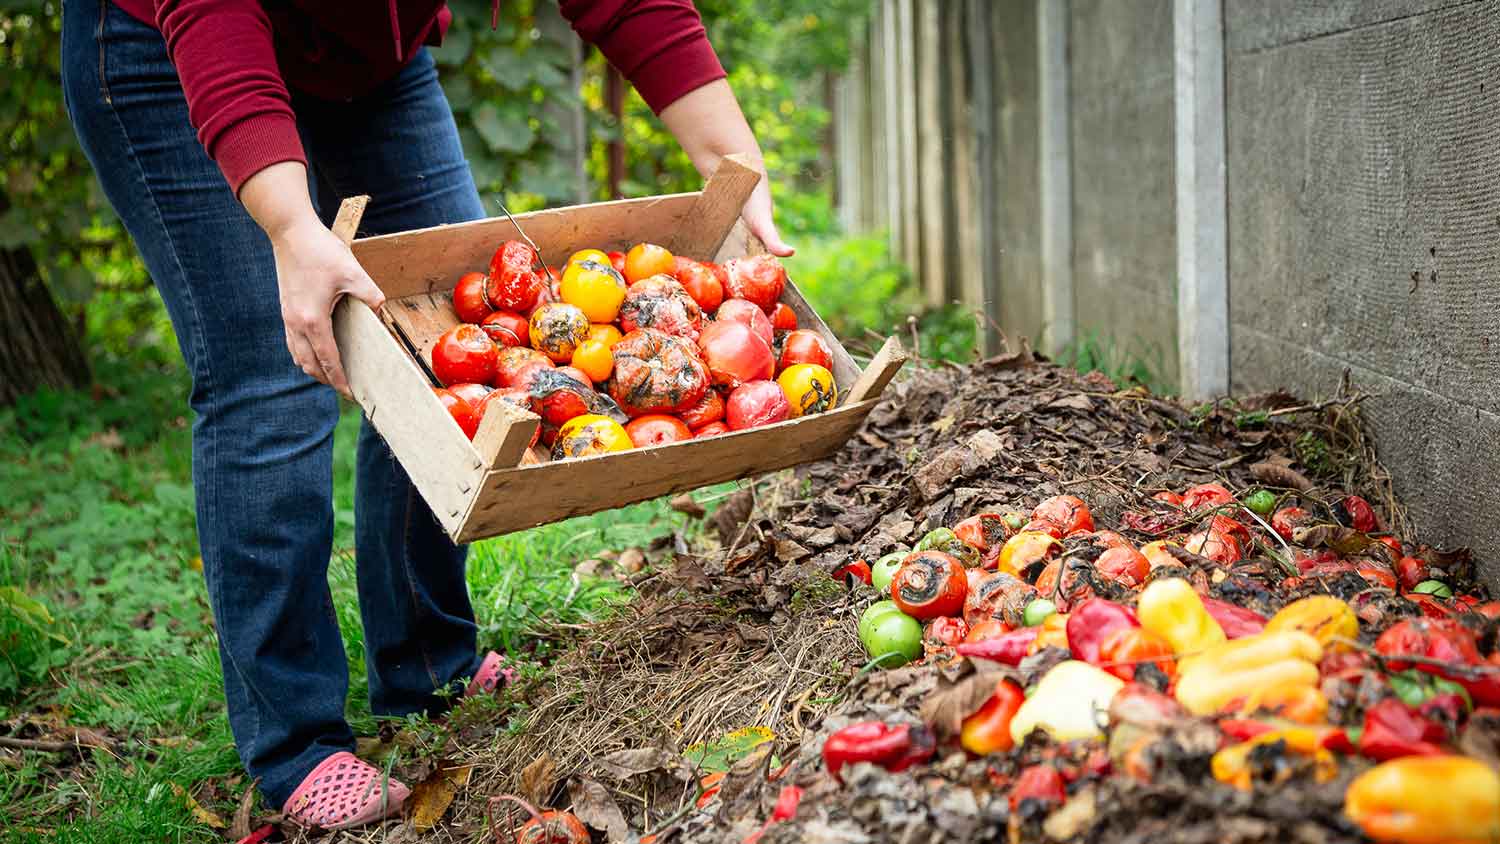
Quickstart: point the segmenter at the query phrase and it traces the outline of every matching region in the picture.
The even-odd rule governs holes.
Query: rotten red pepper
[[[1444,726],[1422,718],[1418,713],[1396,698],[1387,698],[1367,709],[1358,747],[1360,755],[1380,761],[1413,755],[1438,755],[1447,752],[1438,742],[1447,737]]]
[[[1036,639],[1040,631],[1040,627],[1027,627],[1002,634],[993,638],[974,642],[964,642],[955,646],[955,651],[960,655],[993,661],[1012,666],[1018,665],[1027,656],[1029,648]]]
[[[852,724],[831,734],[825,742],[822,752],[825,766],[833,777],[842,784],[840,773],[844,765],[862,762],[872,763],[892,772],[898,772],[931,758],[936,748],[935,735],[926,726],[903,724],[893,725],[876,721],[868,721]]]
[[[1235,639],[1257,634],[1263,631],[1266,621],[1264,617],[1252,610],[1206,596],[1201,596],[1201,601],[1211,617],[1219,624],[1228,639]]]
[[[1126,606],[1098,597],[1088,599],[1075,607],[1068,617],[1066,625],[1067,643],[1075,658],[1097,665],[1101,662],[1101,652],[1104,641],[1112,634],[1121,628],[1140,627],[1140,622],[1134,611]]]

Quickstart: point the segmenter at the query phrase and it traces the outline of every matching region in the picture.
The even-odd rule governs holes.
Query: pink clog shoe
[[[465,691],[465,696],[471,696],[482,693],[491,693],[514,680],[516,673],[514,669],[507,666],[505,658],[497,652],[489,651]]]
[[[302,825],[330,830],[346,829],[366,825],[399,813],[410,791],[403,783],[386,777],[383,772],[348,752],[338,752],[323,760],[300,784],[283,807],[283,814],[287,819]]]

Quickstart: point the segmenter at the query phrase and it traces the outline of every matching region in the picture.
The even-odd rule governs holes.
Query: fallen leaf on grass
[[[462,786],[466,784],[472,771],[472,765],[447,768],[440,768],[425,780],[414,786],[406,804],[412,830],[419,833],[430,831],[443,816]]]
[[[556,784],[556,763],[549,754],[544,753],[523,769],[520,776],[520,790],[523,797],[530,802],[537,805],[547,804]]]
[[[572,804],[572,811],[585,825],[595,829],[604,830],[610,842],[623,842],[629,838],[629,828],[623,813],[604,787],[597,781],[582,776],[569,784],[569,793]]]
[[[731,731],[716,739],[691,745],[684,750],[683,756],[689,764],[709,772],[726,772],[737,761],[751,754],[757,747],[774,739],[773,730],[763,726],[752,726]]]
[[[672,771],[681,766],[678,757],[664,748],[652,748],[630,749],[613,752],[599,759],[598,764],[607,774],[618,780],[624,780],[637,775],[659,770]]]
[[[224,829],[228,826],[223,819],[216,814],[206,809],[189,793],[181,786],[176,783],[171,783],[170,787],[174,794],[183,799],[195,820],[216,829]]]
[[[251,814],[253,807],[259,778],[255,778],[249,784],[241,796],[228,833],[229,838],[239,841],[247,838],[252,835],[251,822]]]
[[[689,494],[684,493],[672,498],[669,503],[671,509],[695,519],[703,517],[706,513],[706,509]]]

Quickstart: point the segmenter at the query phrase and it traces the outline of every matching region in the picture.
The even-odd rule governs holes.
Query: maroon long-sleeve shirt
[[[161,30],[186,95],[190,119],[209,155],[217,162],[236,193],[245,180],[268,165],[290,160],[306,162],[290,104],[289,89],[324,99],[340,100],[360,96],[392,77],[423,44],[440,44],[452,17],[443,0],[235,0],[113,0],[122,10]],[[685,94],[725,75],[691,0],[560,0],[561,11],[581,37],[594,44],[635,86],[649,106],[658,112]]]

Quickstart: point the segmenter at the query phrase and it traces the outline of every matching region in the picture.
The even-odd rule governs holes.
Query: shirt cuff
[[[631,72],[630,77],[632,83],[650,108],[658,114],[681,97],[702,86],[727,76],[708,39],[702,35],[700,29],[697,37],[684,39],[651,57]]]
[[[253,114],[222,131],[209,151],[210,156],[216,161],[236,196],[245,181],[264,168],[285,161],[296,161],[305,164],[306,160],[294,118],[290,114],[278,112],[263,112]]]

